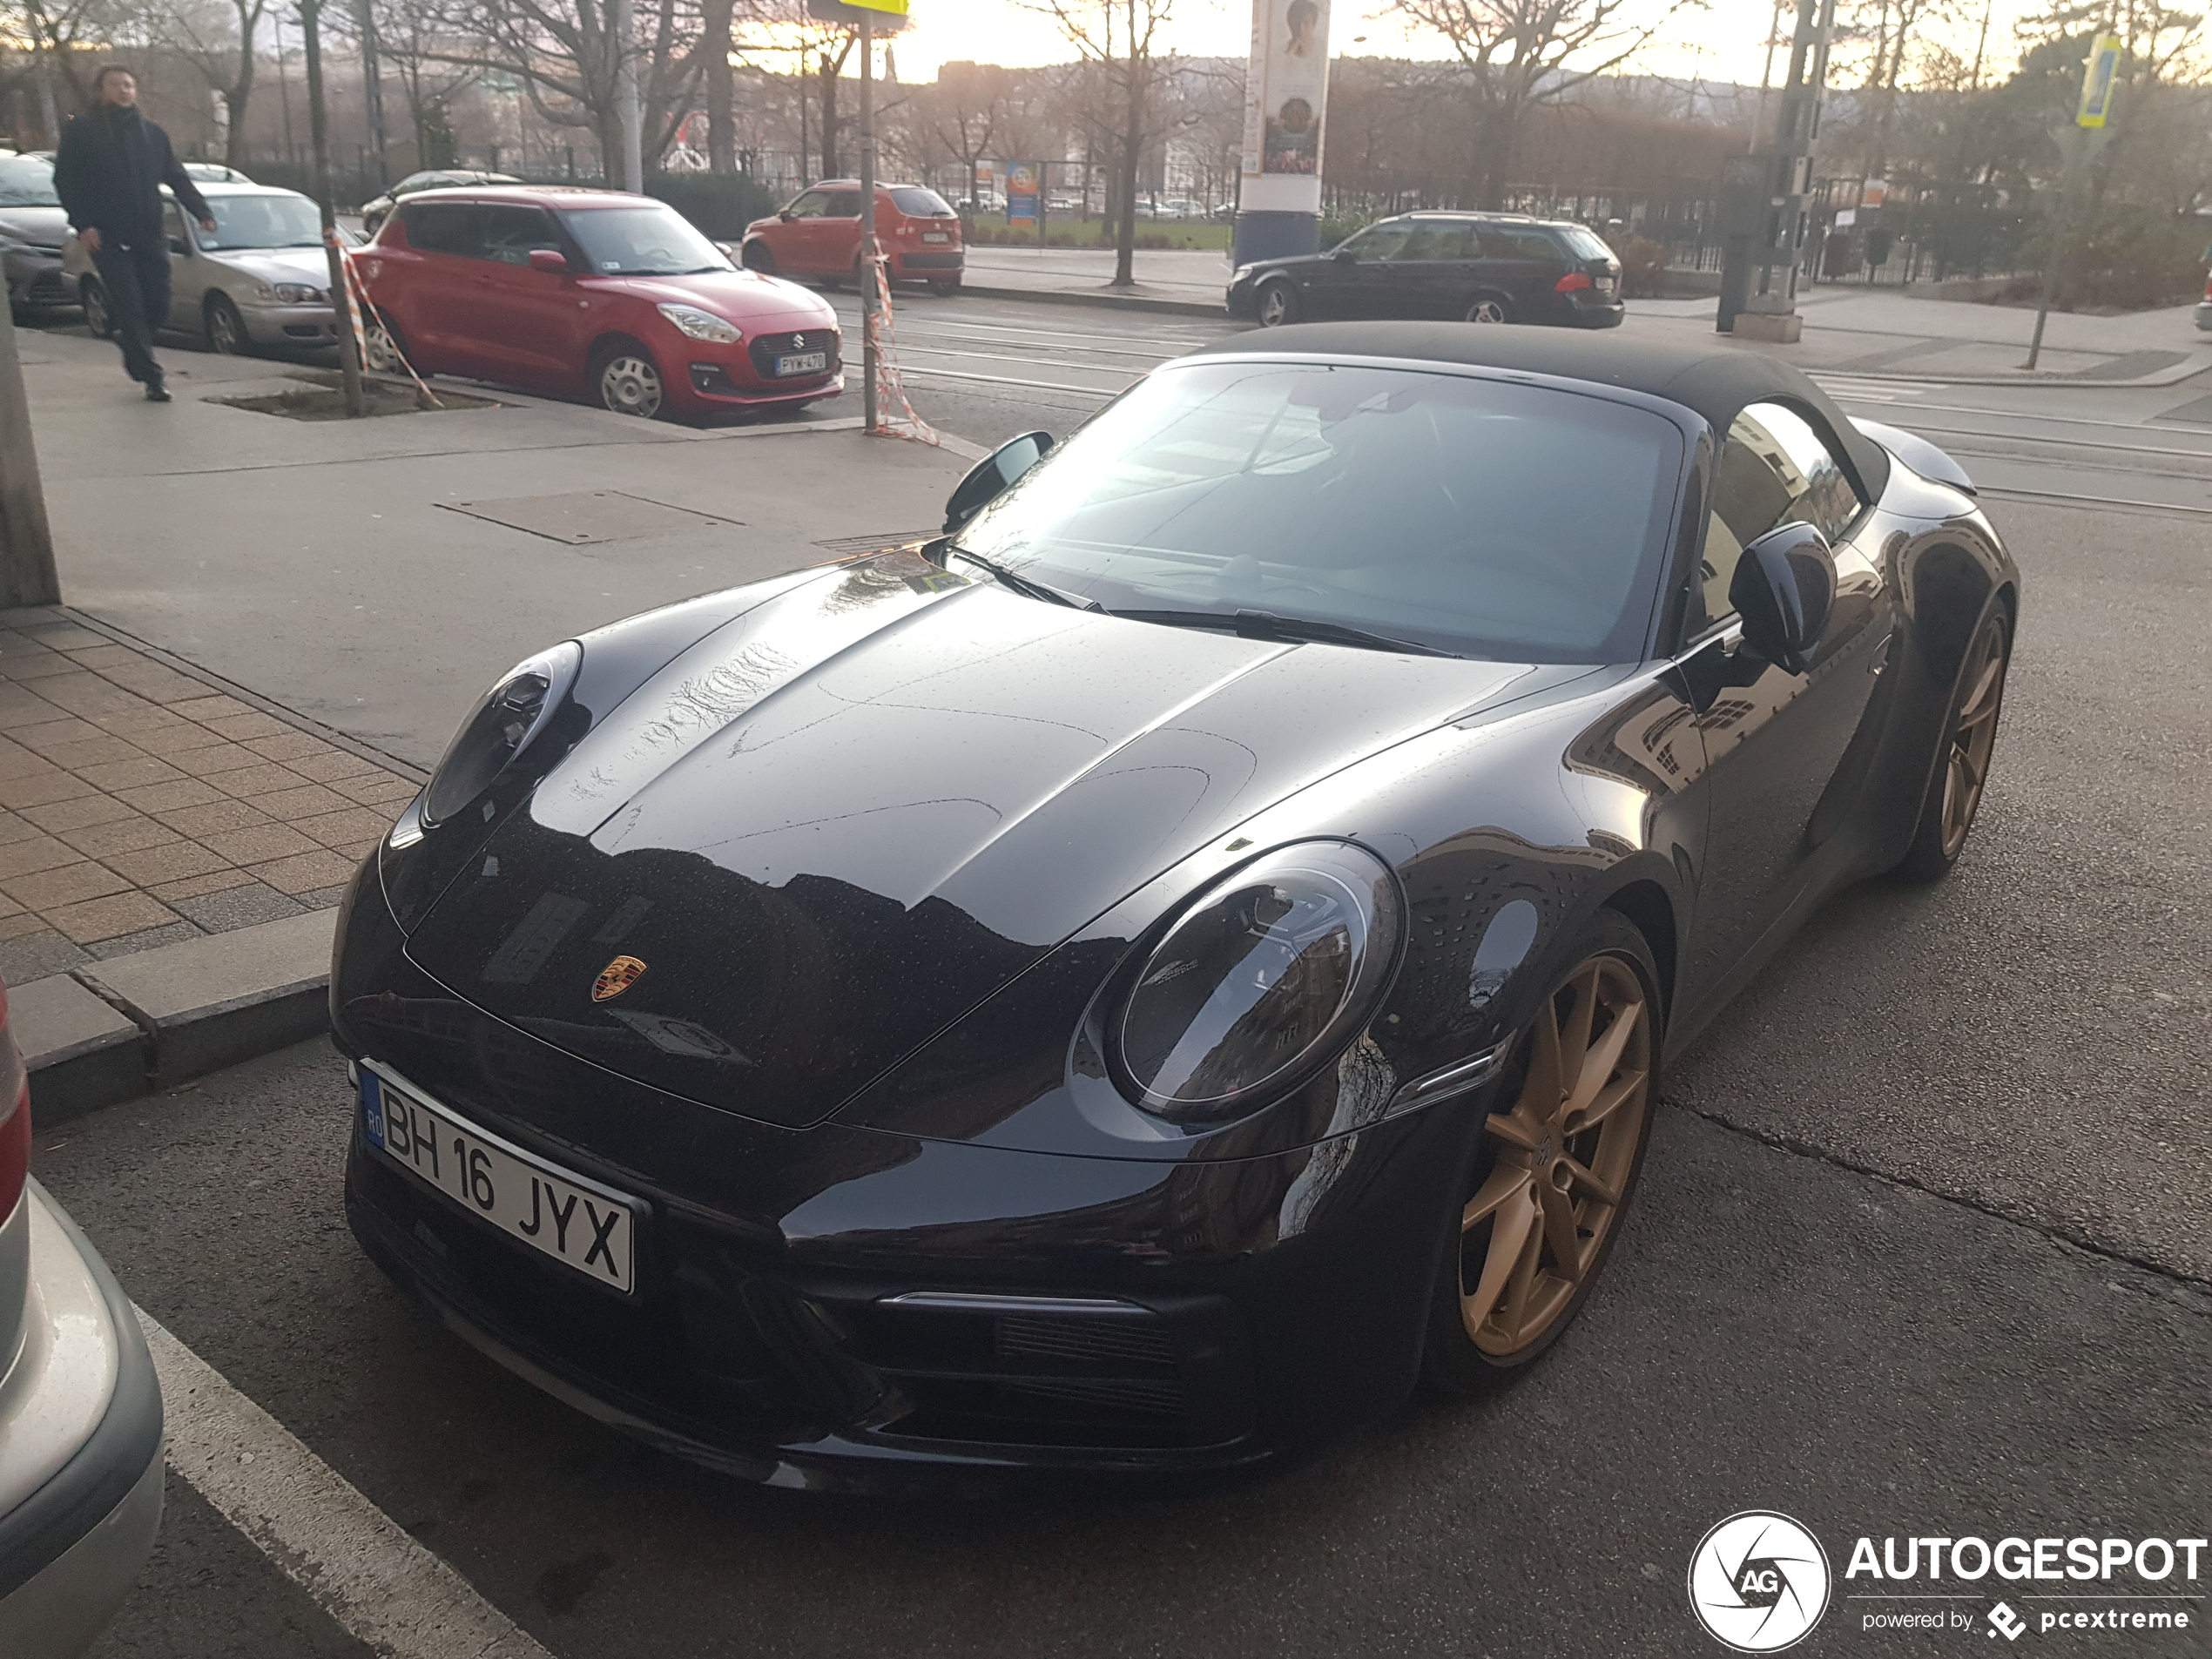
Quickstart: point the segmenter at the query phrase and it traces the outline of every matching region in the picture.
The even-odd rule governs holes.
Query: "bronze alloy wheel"
[[[1947,745],[1942,785],[1940,844],[1945,860],[1955,860],[1968,837],[1987,777],[2001,708],[2008,658],[2003,617],[1994,614],[1986,620],[1969,655],[1963,676],[1967,692],[1961,701]]]
[[[1431,1375],[1458,1389],[1479,1384],[1480,1372],[1505,1372],[1534,1358],[1564,1328],[1602,1265],[1638,1170],[1651,1111],[1657,1031],[1647,976],[1630,955],[1649,960],[1641,938],[1622,923],[1622,948],[1595,950],[1568,974],[1543,1006],[1523,1040],[1521,1077],[1510,1109],[1489,1115],[1485,1124],[1495,1160],[1459,1217],[1455,1284],[1440,1287],[1439,1319],[1449,1318],[1443,1295],[1453,1295],[1457,1327],[1432,1339]]]

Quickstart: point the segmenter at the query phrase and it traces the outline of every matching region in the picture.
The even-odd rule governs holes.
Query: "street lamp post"
[[[353,309],[338,240],[330,176],[320,37],[320,0],[302,0],[300,10],[306,66],[314,183],[324,236],[330,297],[336,325],[345,408],[349,418],[365,415],[360,365],[353,326]]]

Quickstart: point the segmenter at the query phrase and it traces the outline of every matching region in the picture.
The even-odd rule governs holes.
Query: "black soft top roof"
[[[1717,435],[1724,435],[1738,412],[1747,404],[1776,400],[1797,405],[1817,419],[1848,458],[1869,500],[1878,499],[1886,485],[1890,463],[1886,452],[1856,428],[1820,388],[1794,367],[1740,347],[1698,343],[1670,343],[1625,338],[1615,332],[1587,333],[1546,328],[1482,327],[1457,322],[1372,321],[1307,324],[1228,335],[1192,355],[1266,353],[1395,358],[1525,371],[1634,390],[1668,400],[1702,415]]]

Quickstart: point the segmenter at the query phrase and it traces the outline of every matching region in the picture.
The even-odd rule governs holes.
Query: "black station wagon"
[[[1378,221],[1323,253],[1251,263],[1237,269],[1226,293],[1229,314],[1270,327],[1310,320],[1440,319],[1483,323],[1528,322],[1590,327],[1618,327],[1623,318],[1620,263],[1602,239],[1582,225],[1515,215],[1421,212]]]

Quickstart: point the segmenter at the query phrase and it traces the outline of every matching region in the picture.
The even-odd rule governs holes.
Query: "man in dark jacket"
[[[167,402],[163,373],[152,353],[154,336],[167,322],[171,301],[171,266],[159,187],[165,185],[207,231],[216,228],[208,205],[176,158],[165,132],[139,114],[134,76],[128,69],[111,64],[98,71],[93,110],[71,121],[62,132],[54,172],[54,186],[85,252],[93,259],[127,372],[144,385],[148,401]]]

